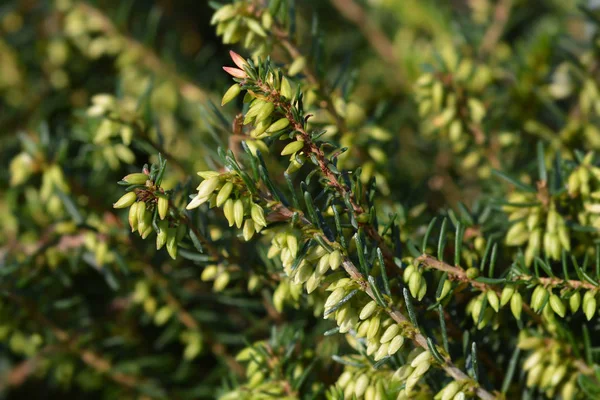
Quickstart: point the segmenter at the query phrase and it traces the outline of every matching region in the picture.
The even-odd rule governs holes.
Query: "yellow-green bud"
[[[224,205],[223,208],[224,215],[227,220],[229,224],[229,228],[233,226],[235,222],[234,215],[234,202],[235,201],[230,198],[226,200]]]
[[[500,305],[503,306],[507,304],[510,300],[515,292],[515,286],[513,285],[508,285],[503,288],[501,295],[500,301]]]
[[[113,204],[113,207],[119,209],[128,207],[135,203],[137,199],[137,197],[136,193],[132,192],[127,192],[129,193],[124,194],[117,202]]]
[[[264,227],[268,226],[265,218],[263,209],[258,204],[252,203],[251,208],[251,217],[254,222],[258,225]]]
[[[377,304],[375,300],[372,300],[364,306],[361,311],[359,317],[362,320],[368,319],[375,312],[377,308]]]
[[[497,295],[495,291],[494,290],[490,290],[486,292],[486,296],[488,301],[488,303],[495,312],[498,312],[499,308],[499,300]]]
[[[227,90],[222,99],[221,106],[223,106],[231,101],[236,98],[241,91],[241,86],[237,83],[235,83]]]
[[[360,375],[356,381],[354,389],[354,395],[358,398],[362,397],[364,394],[367,388],[369,383],[369,379],[367,375],[363,373],[363,374]]]
[[[197,196],[201,198],[207,197],[207,196],[211,195],[218,186],[220,183],[220,177],[216,176],[205,180],[198,186],[198,192]]]
[[[388,353],[390,356],[394,354],[401,348],[404,343],[404,337],[398,334],[389,342]]]
[[[159,216],[162,221],[167,215],[168,210],[169,206],[169,202],[168,198],[158,197],[157,203],[158,211]]]
[[[303,149],[304,145],[304,141],[300,140],[299,141],[295,141],[291,142],[285,146],[281,153],[282,156],[289,155],[293,154]]]
[[[439,301],[447,296],[451,288],[451,283],[447,278],[444,282],[442,289],[439,296],[438,296],[436,300]]]
[[[266,130],[267,133],[274,133],[284,129],[288,126],[289,126],[290,122],[287,118],[281,118],[270,125]]]
[[[242,227],[242,225],[244,217],[244,208],[243,201],[240,199],[236,199],[233,205],[233,214],[235,222],[236,225],[238,229]]]
[[[229,198],[234,186],[232,182],[227,182],[219,191],[216,199],[216,203],[217,207],[221,207]]]
[[[561,317],[565,317],[566,308],[564,304],[561,300],[556,294],[552,294],[549,299],[549,303],[553,311]]]
[[[147,175],[143,173],[133,173],[125,176],[122,180],[132,185],[144,185],[149,178],[148,175]]]
[[[581,295],[579,291],[576,291],[569,299],[569,305],[572,313],[573,313],[577,312],[581,304]]]
[[[177,234],[175,228],[169,228],[167,231],[167,237],[168,235],[166,246],[167,251],[171,258],[175,260],[177,255],[178,247]]]
[[[335,270],[340,266],[342,257],[341,258],[341,254],[339,250],[335,250],[330,254],[329,259],[329,263],[331,270]]]
[[[130,207],[128,216],[128,220],[131,228],[131,232],[137,231],[138,227],[138,207],[139,203],[138,202],[134,202]]]
[[[380,325],[380,317],[377,315],[370,319],[369,325],[369,329],[367,333],[367,339],[371,340],[376,337],[379,331]]]
[[[157,233],[156,245],[157,249],[158,250],[164,246],[167,241],[168,237],[168,222],[166,221],[160,221],[158,224],[159,229],[160,229]]]
[[[249,241],[251,239],[255,232],[255,225],[253,221],[249,219],[248,219],[244,222],[243,231],[243,237],[245,241]]]
[[[515,292],[512,296],[510,301],[510,305],[511,311],[516,319],[519,320],[521,315],[522,309],[522,297],[520,293],[519,292]]]
[[[595,298],[595,294],[591,291],[587,291],[584,295],[583,300],[583,308],[584,314],[585,314],[588,321],[591,320],[594,315],[596,311],[597,303]]]
[[[380,339],[380,343],[386,343],[390,341],[397,335],[400,330],[400,326],[396,324],[393,324],[387,328],[383,334]]]
[[[270,116],[273,112],[275,108],[275,106],[271,103],[265,103],[260,109],[255,118],[255,121],[258,122],[264,120]]]

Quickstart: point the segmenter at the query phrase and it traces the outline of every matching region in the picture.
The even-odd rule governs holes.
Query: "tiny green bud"
[[[275,108],[275,106],[271,103],[265,103],[260,109],[255,118],[255,122],[259,122],[268,118],[273,112]]]
[[[251,208],[251,217],[254,222],[258,225],[264,227],[268,226],[266,220],[264,216],[264,210],[258,204],[252,203]]]
[[[503,288],[501,295],[500,301],[500,305],[503,306],[507,304],[510,300],[515,291],[515,286],[513,285],[508,285]]]
[[[229,224],[229,228],[233,226],[235,222],[234,215],[234,201],[230,198],[225,201],[225,203],[223,207],[224,216],[225,216]]]
[[[293,154],[303,149],[304,145],[304,141],[300,140],[299,141],[295,141],[291,142],[285,146],[281,153],[282,156]]]
[[[227,90],[222,99],[221,106],[223,106],[231,101],[236,98],[241,91],[241,86],[237,83],[235,83]]]
[[[558,295],[554,294],[552,294],[549,299],[549,303],[553,311],[561,317],[561,318],[565,316],[566,308],[564,304],[561,300]]]
[[[417,270],[410,275],[410,279],[408,284],[411,295],[415,298],[418,298],[419,291],[421,287],[421,283],[423,279],[421,274]]]
[[[169,204],[169,200],[166,198],[162,197],[158,197],[157,204],[159,216],[162,221],[166,216],[168,212]]]
[[[404,343],[404,339],[405,340],[403,336],[398,334],[389,342],[388,353],[390,356],[394,354],[401,348]]]
[[[388,353],[389,343],[383,343],[385,344],[381,344],[379,348],[375,354],[374,359],[376,361],[378,361],[382,359],[387,356],[388,356]]]
[[[225,271],[218,275],[218,277],[214,280],[213,285],[213,289],[217,292],[219,292],[225,289],[228,284],[230,280],[230,276],[229,272]]]
[[[369,318],[376,310],[377,308],[377,304],[375,300],[372,300],[364,306],[361,311],[359,315],[360,320],[365,320]]]
[[[266,130],[267,133],[274,133],[284,129],[288,126],[289,126],[290,122],[287,118],[281,118],[275,122],[270,125]]]
[[[344,287],[339,287],[333,291],[329,296],[326,301],[324,307],[326,309],[328,309],[332,307],[338,303],[345,295],[346,291]]]
[[[242,225],[244,217],[244,208],[243,201],[240,199],[236,199],[233,205],[233,214],[235,222],[236,225],[238,229],[242,227]]]
[[[369,379],[367,375],[363,373],[363,374],[360,375],[356,381],[354,389],[354,395],[355,395],[357,399],[363,396],[367,388],[369,383]]]
[[[519,292],[515,292],[512,296],[510,301],[510,305],[511,311],[516,319],[519,320],[521,315],[522,309],[522,297],[520,293]]]
[[[212,194],[214,191],[218,186],[220,182],[220,177],[216,176],[205,180],[198,186],[198,192],[197,196],[201,198],[204,198]]]
[[[125,176],[122,180],[132,185],[144,185],[149,178],[148,175],[147,175],[143,173],[133,173]]]
[[[219,191],[216,199],[216,203],[217,207],[221,207],[229,198],[234,186],[232,182],[227,182]]]
[[[339,250],[335,250],[330,254],[329,259],[329,263],[330,267],[332,270],[336,270],[340,266],[342,257],[341,258],[341,254]]]
[[[166,243],[168,238],[168,222],[166,221],[160,221],[158,224],[159,229],[160,229],[157,233],[156,245],[157,249],[158,250],[163,247]]]
[[[171,258],[175,260],[177,255],[178,248],[177,233],[175,229],[176,228],[169,228],[167,231],[167,237],[166,248],[168,253],[171,257]]]
[[[491,307],[496,312],[498,312],[499,308],[499,300],[497,295],[495,291],[494,290],[490,290],[486,292],[486,294],[487,300]]]
[[[370,319],[369,325],[369,329],[367,333],[367,339],[371,340],[374,339],[379,331],[380,325],[380,317],[376,315]]]
[[[478,277],[480,272],[478,268],[473,267],[466,269],[466,274],[469,279],[474,279]]]
[[[584,314],[585,314],[588,321],[591,320],[594,315],[596,311],[597,301],[596,303],[595,295],[596,294],[591,291],[587,291],[584,295],[583,300],[583,308]]]
[[[127,192],[129,193],[124,194],[117,202],[113,204],[113,208],[115,208],[119,209],[128,207],[135,203],[137,199],[137,197],[136,193],[132,192]]]
[[[383,334],[380,339],[380,343],[386,343],[392,340],[397,335],[400,330],[400,326],[396,324],[393,324],[387,328]]]
[[[139,203],[138,202],[134,202],[130,207],[128,217],[128,221],[132,230],[130,231],[132,232],[136,231],[138,228],[138,207]]]
[[[253,236],[255,232],[255,225],[253,221],[249,219],[248,219],[244,222],[243,231],[243,237],[245,241],[249,241]]]
[[[569,305],[572,313],[573,313],[577,312],[581,304],[581,295],[579,291],[576,291],[569,299]]]
[[[447,278],[444,282],[440,295],[438,296],[436,300],[439,301],[447,296],[451,288],[451,283]]]

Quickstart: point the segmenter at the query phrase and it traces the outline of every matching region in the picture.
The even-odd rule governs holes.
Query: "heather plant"
[[[238,0],[197,5],[198,15],[188,16],[193,7],[174,0],[155,5],[141,0],[97,5],[61,0],[46,4],[11,1],[0,12],[0,97],[3,157],[0,240],[0,393],[7,398],[52,396],[133,399],[437,399],[600,399],[598,304],[600,272],[600,166],[597,122],[600,111],[597,70],[599,13],[589,5],[580,3],[476,0],[455,3],[335,0],[330,1]],[[201,19],[201,27],[178,22]]]

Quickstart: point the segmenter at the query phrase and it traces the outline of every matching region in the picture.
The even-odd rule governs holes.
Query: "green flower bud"
[[[253,221],[248,219],[244,222],[243,231],[243,237],[245,241],[249,241],[253,236],[255,232],[255,225]]]
[[[266,130],[267,133],[274,133],[282,130],[289,126],[290,122],[287,118],[281,118],[269,126]]]
[[[213,283],[213,289],[215,292],[219,292],[225,289],[228,284],[230,280],[230,276],[229,272],[225,271],[218,275],[218,276]]]
[[[363,374],[360,375],[356,381],[354,389],[354,395],[358,398],[359,398],[363,396],[369,384],[369,379],[367,375],[363,373]]]
[[[500,305],[503,306],[507,304],[510,300],[515,292],[515,286],[513,285],[508,285],[503,288],[501,295],[500,301]]]
[[[556,294],[552,294],[549,299],[549,303],[553,311],[561,317],[561,318],[565,316],[566,308],[564,304],[561,300]]]
[[[319,261],[317,266],[316,271],[319,276],[321,276],[325,274],[329,268],[329,254],[324,254]]]
[[[542,286],[538,286],[534,289],[531,300],[531,304],[530,304],[533,310],[537,312],[541,309],[549,295],[547,290]]]
[[[135,203],[137,199],[137,197],[136,193],[132,192],[127,192],[129,193],[124,194],[117,202],[113,204],[113,208],[119,209],[128,207]]]
[[[495,312],[498,312],[499,308],[499,299],[495,291],[494,290],[490,290],[486,292],[486,296],[488,301],[488,303]]]
[[[290,101],[294,97],[294,92],[289,81],[286,77],[283,77],[281,83],[281,94]]]
[[[329,256],[329,263],[330,267],[332,270],[336,270],[340,266],[342,259],[341,254],[339,250],[334,250]]]
[[[460,389],[461,384],[457,381],[454,380],[444,387],[440,393],[442,394],[440,398],[440,400],[449,400],[453,399]]]
[[[510,301],[510,305],[511,311],[516,319],[519,320],[521,315],[522,309],[522,297],[520,293],[519,292],[515,292],[512,296]]]
[[[221,207],[229,198],[234,186],[232,182],[228,182],[223,185],[223,186],[219,191],[216,199],[216,203],[217,207]]]
[[[264,214],[264,210],[258,204],[252,203],[251,208],[251,217],[254,222],[259,226],[266,227],[267,225],[266,218],[265,220]]]
[[[213,193],[216,188],[217,188],[221,181],[220,177],[216,176],[205,180],[198,186],[198,190],[197,197],[203,198],[207,197]]]
[[[444,282],[442,289],[439,296],[435,299],[438,301],[439,301],[447,296],[451,288],[451,283],[447,278]]]
[[[360,320],[365,320],[369,318],[375,312],[377,308],[377,304],[375,300],[372,300],[366,304],[362,309],[359,315]]]
[[[389,344],[387,343],[383,343],[385,344],[381,344],[379,348],[376,352],[374,358],[375,361],[378,361],[388,356],[388,352]]]
[[[265,103],[260,109],[255,118],[255,121],[258,122],[262,121],[268,118],[273,112],[275,108],[275,106],[271,103]]]
[[[369,325],[369,329],[367,333],[367,339],[371,340],[375,338],[379,331],[380,325],[380,317],[377,315],[370,319]]]
[[[573,313],[577,312],[581,304],[581,295],[579,291],[576,291],[569,299],[569,305],[572,313]]]
[[[474,279],[478,277],[480,272],[478,268],[473,267],[466,269],[466,275],[470,280]]]
[[[341,287],[339,287],[333,291],[326,300],[324,308],[328,309],[332,307],[338,303],[344,297],[346,292],[345,288]]]
[[[235,222],[234,213],[234,201],[230,198],[226,200],[224,205],[223,208],[224,215],[227,220],[229,224],[229,228],[233,226]]]
[[[287,144],[284,148],[281,153],[282,156],[293,154],[303,149],[304,145],[304,141],[300,140],[298,141],[294,141]]]
[[[144,230],[141,235],[142,239],[146,239],[153,231],[152,225],[151,224],[151,220],[150,223],[147,224],[145,229]],[[147,215],[149,215],[148,213]]]
[[[305,57],[300,56],[295,59],[289,67],[288,72],[289,76],[294,76],[304,69],[306,65],[306,61]]]
[[[291,255],[294,257],[296,257],[298,249],[298,241],[296,237],[292,234],[288,234],[287,236],[286,234],[286,244],[289,250]]]
[[[166,216],[168,211],[169,206],[169,202],[168,198],[158,197],[157,204],[159,216],[162,221]]]
[[[585,314],[588,321],[591,320],[595,313],[596,312],[597,304],[595,297],[595,293],[591,291],[587,291],[584,295],[583,300],[583,308],[584,314]]]
[[[410,275],[410,279],[408,284],[411,295],[415,298],[417,298],[420,290],[422,281],[423,279],[421,274],[417,270]]]
[[[241,91],[241,86],[237,83],[235,83],[227,90],[222,99],[221,106],[223,106],[231,101],[236,98]]]
[[[396,335],[389,343],[388,351],[388,355],[393,355],[401,348],[404,343],[404,337],[400,335]]]
[[[167,231],[167,239],[166,248],[168,253],[171,257],[171,258],[175,260],[177,255],[178,248],[177,235],[175,228],[169,228]]]
[[[397,335],[400,330],[400,326],[396,324],[393,324],[387,328],[383,334],[380,339],[380,343],[386,343],[390,341]]]
[[[159,229],[160,229],[157,233],[156,245],[157,249],[158,250],[163,247],[166,243],[168,238],[168,222],[166,221],[160,221],[158,224]]]
[[[240,199],[236,199],[233,205],[233,214],[235,222],[236,225],[238,229],[242,227],[242,225],[244,217],[244,208],[243,201]]]
[[[129,174],[125,176],[122,180],[132,185],[144,185],[149,178],[147,174],[141,173],[132,173],[134,174]]]
[[[138,207],[139,203],[138,202],[134,202],[130,207],[128,217],[128,221],[130,225],[131,229],[131,233],[137,230],[138,228]]]

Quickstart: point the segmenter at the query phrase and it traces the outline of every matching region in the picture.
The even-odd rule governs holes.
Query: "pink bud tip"
[[[245,65],[247,64],[244,58],[235,52],[234,51],[230,51],[230,55],[233,61],[236,65],[238,67],[243,70]]]
[[[237,68],[229,67],[223,67],[224,70],[228,73],[234,77],[243,79],[247,77],[247,74],[242,70]]]

